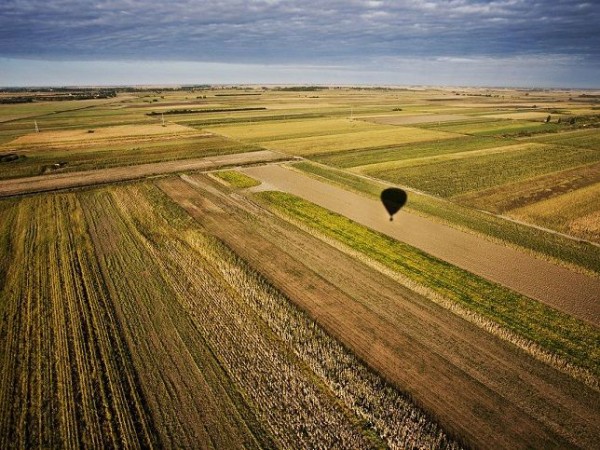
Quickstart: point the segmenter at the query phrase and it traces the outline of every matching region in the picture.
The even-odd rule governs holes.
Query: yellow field
[[[312,136],[332,134],[354,133],[359,131],[382,130],[386,130],[390,128],[361,121],[355,121],[347,119],[316,119],[318,120],[288,121],[280,121],[264,123],[213,127],[207,130],[232,138],[253,141],[253,142],[266,141],[281,139],[288,136]]]
[[[389,146],[410,143],[455,138],[457,134],[407,127],[395,127],[390,129],[357,132],[351,133],[293,139],[268,141],[262,144],[265,148],[290,154],[302,156],[341,151],[353,149]]]
[[[542,121],[546,119],[550,115],[552,116],[552,120],[556,120],[561,115],[555,114],[549,114],[547,111],[528,111],[526,112],[517,112],[485,115],[484,117],[488,118],[507,119],[514,119]]]
[[[542,225],[554,228],[562,232],[582,238],[600,242],[600,182],[596,184],[521,208],[510,211],[510,216]]]
[[[367,172],[375,174],[380,171],[398,169],[405,167],[409,167],[424,164],[432,164],[445,161],[457,160],[480,157],[486,155],[490,155],[517,151],[530,150],[544,147],[544,145],[529,143],[520,143],[522,144],[509,145],[478,150],[474,150],[454,153],[431,156],[390,161],[379,163],[356,166],[349,169],[350,171],[360,173]]]
[[[95,128],[91,134],[88,130],[79,129],[75,130],[43,131],[37,133],[31,133],[17,138],[11,142],[11,145],[41,145],[50,143],[55,144],[61,142],[69,143],[74,142],[83,144],[106,139],[115,139],[136,137],[143,138],[149,136],[166,136],[170,135],[183,136],[193,134],[198,134],[197,130],[173,123],[169,123],[164,127],[159,123],[155,124],[135,125],[126,125]]]

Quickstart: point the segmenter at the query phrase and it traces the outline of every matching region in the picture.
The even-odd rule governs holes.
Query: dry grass
[[[100,140],[115,140],[135,138],[142,138],[150,136],[165,136],[174,135],[183,137],[190,134],[198,134],[197,130],[180,125],[171,123],[164,127],[158,123],[156,124],[132,125],[125,125],[95,128],[93,133],[89,133],[88,130],[78,130],[42,131],[38,133],[31,133],[16,139],[10,144],[15,145],[46,145],[49,143],[56,145],[59,143],[75,143],[84,145],[88,143],[93,143]]]
[[[385,130],[389,128],[360,121],[354,121],[346,119],[322,119],[320,120],[280,121],[274,122],[239,125],[222,126],[210,128],[207,130],[229,137],[251,142],[262,142],[274,140],[295,138],[309,136],[316,136],[349,133],[354,133],[362,131]]]

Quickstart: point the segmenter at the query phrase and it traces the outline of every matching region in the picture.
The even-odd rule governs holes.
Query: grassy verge
[[[434,217],[456,227],[476,232],[515,246],[529,250],[559,262],[577,266],[596,274],[600,274],[600,253],[597,247],[587,243],[570,239],[534,228],[499,218],[495,216],[471,209],[443,200],[410,192],[407,208],[426,215]],[[388,186],[383,183],[378,183],[353,174],[309,163],[299,163],[292,166],[307,173],[321,177],[330,182],[374,198],[379,198],[382,189]]]
[[[464,308],[473,311],[557,355],[574,365],[589,370],[596,378],[600,373],[600,331],[594,327],[535,301],[431,256],[411,246],[400,242],[295,196],[279,192],[264,192],[256,195],[275,210],[317,230],[328,237],[333,238],[406,277],[413,282],[423,285]]]
[[[228,170],[224,171],[215,172],[213,175],[219,178],[228,183],[231,187],[240,189],[253,187],[261,184],[259,181],[247,175],[237,171],[233,170]]]

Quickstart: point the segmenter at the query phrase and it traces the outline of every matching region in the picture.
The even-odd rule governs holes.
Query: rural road
[[[150,176],[184,171],[205,170],[215,169],[224,166],[270,162],[290,159],[289,156],[265,150],[261,151],[215,156],[195,159],[177,160],[129,166],[124,166],[87,171],[69,172],[0,181],[0,198],[17,195],[78,187],[137,179]]]
[[[598,326],[600,322],[600,279],[571,271],[565,268],[537,258],[523,252],[488,241],[482,238],[408,212],[404,210],[399,212],[392,223],[380,202],[351,192],[279,165],[270,165],[244,168],[243,172],[259,180],[264,184],[257,188],[277,190],[293,194],[422,250],[429,254],[490,280],[501,284],[515,291]]]

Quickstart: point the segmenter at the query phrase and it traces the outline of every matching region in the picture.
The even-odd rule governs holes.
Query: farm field
[[[47,131],[20,136],[0,148],[0,153],[3,159],[13,158],[2,164],[5,168],[0,175],[0,179],[23,177],[38,175],[105,168],[183,159],[188,159],[253,151],[260,149],[255,146],[238,143],[213,134],[174,124],[163,127],[159,124],[131,125],[111,126],[88,130]]]
[[[512,369],[492,369],[486,357],[488,351],[470,351],[461,347],[468,342],[503,346],[502,340],[482,340],[488,332],[463,322],[458,318],[444,308],[439,309],[414,291],[398,290],[398,285],[377,270],[362,264],[357,256],[332,249],[331,244],[304,234],[297,235],[294,227],[278,225],[278,221],[268,216],[263,218],[256,208],[239,197],[226,197],[212,189],[210,182],[199,176],[191,177],[183,176],[180,180],[165,180],[158,183],[161,189],[182,206],[195,218],[261,273],[268,273],[273,284],[348,345],[371,365],[401,385],[408,386],[411,397],[428,407],[451,430],[460,430],[458,435],[467,436],[472,444],[482,447],[481,435],[472,429],[486,422],[485,427],[510,427],[511,433],[492,433],[499,446],[530,439],[521,434],[524,429],[537,434],[532,441],[544,440],[539,434],[544,427],[539,421],[534,432],[527,423],[535,416],[543,423],[543,419],[528,408],[532,416],[511,413],[513,394],[508,394],[499,380],[493,381],[487,378],[514,376]],[[477,414],[472,402],[484,402],[486,411],[494,417],[489,422]],[[238,207],[257,212],[252,221],[239,211]],[[501,358],[502,364],[519,359],[515,354]],[[500,394],[504,407],[501,413],[494,403]],[[486,373],[483,392],[478,377]],[[458,382],[465,383],[459,390],[448,387]],[[541,410],[547,411],[553,407],[539,404]],[[287,205],[283,205],[284,214],[291,213]],[[426,338],[427,333],[434,333],[436,337]],[[447,409],[442,404],[452,404],[453,408]],[[521,424],[508,424],[515,419]],[[425,325],[435,320],[437,325]],[[463,372],[472,373],[475,380]]]
[[[347,448],[370,448],[388,445],[458,448],[414,406],[290,304],[268,282],[198,226],[151,185],[132,185],[74,194],[47,194],[1,205],[13,230],[21,230],[20,223],[28,223],[27,233],[3,231],[5,248],[16,249],[10,258],[17,264],[2,264],[4,284],[1,296],[2,380],[14,390],[2,390],[0,431],[3,447],[17,443],[26,446],[184,446],[249,447],[337,445]],[[31,268],[26,274],[19,268],[25,265]],[[11,358],[17,351],[23,358]]]
[[[65,94],[27,92],[29,103],[0,104],[0,448],[432,448],[594,448],[600,431],[600,149],[599,97],[592,91],[447,88],[382,88],[307,86],[116,87],[110,98],[72,100]],[[390,185],[408,193],[408,203],[391,221],[378,197]],[[0,99],[10,101],[11,92],[1,92]]]

